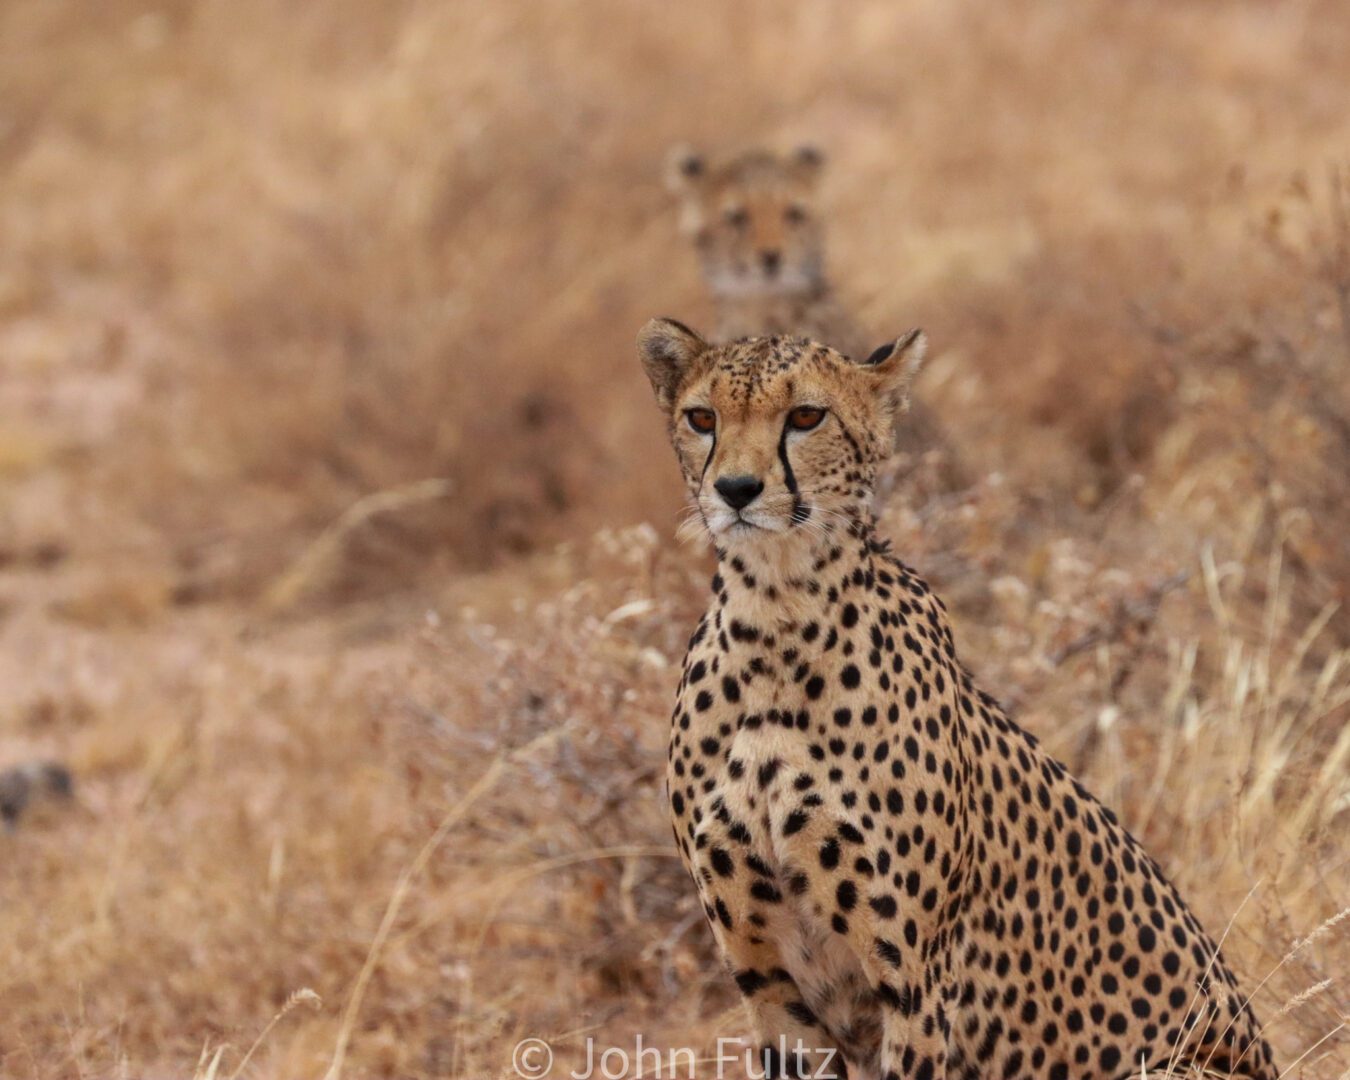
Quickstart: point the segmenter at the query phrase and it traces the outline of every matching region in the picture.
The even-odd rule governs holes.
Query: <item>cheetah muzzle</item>
[[[839,1053],[854,1068],[883,1079],[1127,1077],[1175,1063],[1240,1076],[1276,1080],[1273,1056],[1218,950],[1153,860],[1107,810],[978,688],[958,659],[943,602],[876,537],[870,503],[877,466],[889,448],[926,343],[916,332],[858,362],[803,338],[761,337],[714,347],[679,322],[654,319],[641,332],[638,352],[668,423],[683,476],[719,558],[711,605],[691,637],[673,715],[667,776],[675,840],[765,1049],[764,1062],[774,1077],[809,1076]]]

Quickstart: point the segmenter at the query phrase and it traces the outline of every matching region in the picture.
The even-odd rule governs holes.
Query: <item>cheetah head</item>
[[[724,297],[795,294],[812,291],[823,282],[823,233],[816,209],[817,186],[824,159],[815,147],[803,146],[782,157],[755,150],[714,168],[702,156],[683,146],[672,151],[667,174],[668,185],[680,200],[682,230],[692,238],[701,259],[704,275],[714,293]]]
[[[768,551],[796,541],[809,550],[825,534],[854,530],[868,520],[876,470],[891,448],[894,422],[907,405],[909,387],[922,362],[927,340],[918,329],[880,348],[859,363],[826,346],[802,338],[762,337],[717,346],[675,320],[653,319],[638,337],[639,355],[669,425],[669,432],[699,521],[719,548],[766,546]]]

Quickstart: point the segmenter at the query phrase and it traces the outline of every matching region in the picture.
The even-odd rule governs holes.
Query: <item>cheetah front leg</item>
[[[939,957],[937,895],[918,866],[900,866],[863,821],[856,823],[802,808],[783,819],[781,845],[789,862],[812,871],[803,875],[809,894],[803,898],[853,953],[881,1009],[881,1039],[873,1060],[882,1080],[946,1080],[950,1026],[941,997],[952,976]]]
[[[877,892],[868,896],[866,909],[857,911],[847,926],[847,938],[882,1009],[882,1034],[878,1064],[881,1080],[946,1080],[950,1026],[941,995],[949,977],[944,967],[929,955],[935,941],[932,924],[888,903],[887,893]],[[840,890],[836,886],[834,898],[838,900]]]
[[[714,927],[719,946],[730,967],[751,1019],[758,1044],[753,1055],[751,1080],[847,1080],[848,1072],[841,1052],[804,1000],[800,988],[782,964],[777,944],[756,933],[745,934],[721,927]]]
[[[944,1080],[947,1075],[949,1024],[936,989],[938,976],[930,972],[924,975],[922,983],[934,988],[929,1001],[921,1001],[918,1009],[911,1004],[908,1015],[902,1007],[888,1011],[885,1021],[881,1061],[883,1080]],[[923,987],[916,983],[908,987],[911,995],[918,994]]]
[[[706,833],[695,847],[688,867],[695,881],[719,949],[732,974],[750,1016],[758,1043],[754,1055],[752,1080],[847,1080],[847,1068],[836,1044],[813,1013],[783,960],[780,944],[792,938],[792,919],[786,910],[781,881],[744,840],[722,832],[714,841]]]

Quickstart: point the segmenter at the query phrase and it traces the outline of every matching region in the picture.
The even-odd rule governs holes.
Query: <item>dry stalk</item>
[[[322,1000],[312,989],[303,988],[292,993],[280,1009],[275,1014],[259,1035],[230,1076],[228,1080],[238,1080],[249,1061],[277,1024],[287,1015],[302,1004],[317,1010],[322,1007]]]
[[[347,537],[357,529],[376,517],[416,505],[448,497],[453,487],[450,481],[443,479],[427,479],[372,493],[356,501],[319,535],[277,580],[264,592],[263,605],[269,611],[275,613],[291,607],[306,594],[337,558]]]
[[[335,1045],[333,1058],[323,1080],[340,1080],[352,1034],[367,989],[382,956],[385,944],[411,887],[452,829],[461,822],[473,805],[496,784],[510,763],[558,737],[563,729],[559,727],[544,732],[516,750],[499,753],[475,783],[458,802],[451,806],[436,829],[399,877],[345,1008]]]

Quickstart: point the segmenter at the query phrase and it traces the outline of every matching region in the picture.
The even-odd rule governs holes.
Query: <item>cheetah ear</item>
[[[818,147],[812,144],[801,144],[794,149],[789,156],[790,164],[800,179],[812,183],[818,180],[825,164],[825,155]]]
[[[678,194],[688,194],[700,185],[707,175],[707,164],[704,156],[687,144],[679,144],[671,148],[667,156],[665,181],[667,188],[672,192]]]
[[[908,409],[910,389],[921,368],[927,349],[927,338],[921,329],[913,329],[896,340],[878,348],[861,364],[874,378],[876,391],[894,413]]]
[[[643,327],[638,336],[637,342],[639,356],[658,402],[663,409],[669,410],[674,404],[676,395],[696,362],[709,348],[708,343],[697,333],[678,321],[666,318],[654,318]]]

